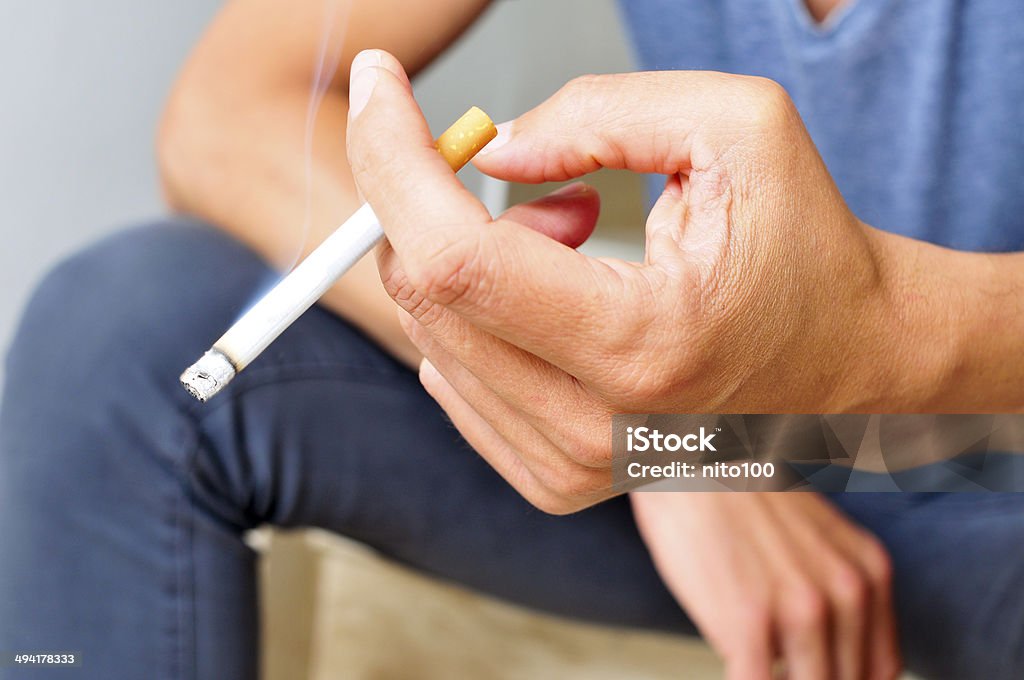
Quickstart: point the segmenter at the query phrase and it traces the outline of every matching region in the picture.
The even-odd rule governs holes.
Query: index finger
[[[504,180],[533,183],[574,179],[602,168],[625,169],[636,172],[669,175],[708,167],[742,140],[782,134],[776,127],[796,113],[783,87],[765,78],[698,71],[670,71],[577,77],[533,110],[499,127],[499,138],[473,161],[481,171]],[[565,120],[573,121],[572,129],[566,129]]]

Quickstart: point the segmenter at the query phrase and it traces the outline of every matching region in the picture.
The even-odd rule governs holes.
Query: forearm
[[[291,0],[233,0],[227,4],[190,56],[166,107],[158,141],[161,176],[169,203],[177,210],[192,214],[234,235],[278,267],[288,267],[314,248],[358,207],[359,202],[347,164],[345,147],[348,65],[359,50],[370,47],[391,47],[413,74],[424,67],[463,31],[487,5],[487,0]],[[365,258],[322,298],[323,304],[350,320],[395,355],[413,366],[420,357],[397,324],[394,304],[382,289],[372,257]],[[316,65],[320,58],[338,63],[319,111],[307,157],[307,116]],[[328,45],[321,56],[321,41]]]
[[[175,209],[198,217],[232,234],[277,267],[287,267],[309,252],[360,205],[345,159],[344,139],[347,105],[341,93],[330,93],[323,102],[316,124],[310,159],[306,158],[302,137],[305,124],[306,93],[284,91],[274,101],[237,113],[201,92],[186,89],[177,92],[165,119],[160,151],[162,175],[168,200]],[[322,298],[322,304],[351,321],[395,356],[414,366],[419,356],[399,327],[393,304],[381,285],[372,256],[366,257]],[[311,169],[307,177],[307,159]]]
[[[1024,410],[1024,354],[1021,350],[1024,337],[1024,253],[995,254],[960,252],[869,229],[879,265],[880,282],[874,319],[860,349],[853,347],[854,360],[861,368],[849,387],[865,396],[848,409],[868,412],[1010,412]]]

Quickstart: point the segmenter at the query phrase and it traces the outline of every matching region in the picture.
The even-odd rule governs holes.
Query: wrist
[[[829,329],[830,334],[825,341],[837,350],[830,353],[837,367],[831,389],[822,411],[833,413],[867,413],[916,411],[942,380],[942,358],[950,350],[943,346],[942,338],[928,338],[921,317],[927,314],[923,309],[931,294],[924,282],[916,281],[918,274],[907,267],[909,253],[898,238],[858,221],[864,248],[854,260],[858,263],[853,276],[847,277],[851,284],[847,298],[835,300],[835,307],[825,316],[837,315],[838,319]]]
[[[962,382],[967,366],[973,319],[970,300],[972,289],[980,283],[959,258],[973,256],[884,232],[863,224],[878,275],[878,285],[865,299],[851,337],[849,377],[843,410],[851,412],[937,412],[945,410],[970,410],[949,402],[949,397]]]

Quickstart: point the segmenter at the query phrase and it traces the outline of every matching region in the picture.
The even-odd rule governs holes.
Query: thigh
[[[904,654],[909,667],[928,678],[1024,678],[1024,494],[1002,493],[979,494],[971,493],[942,494],[852,493],[832,496],[836,503],[861,524],[879,536],[890,552],[894,567],[894,586]]]
[[[0,421],[0,594],[0,650],[69,650],[81,655],[81,667],[69,673],[76,677],[243,678],[257,674],[254,555],[241,540],[242,528],[200,506],[187,480],[195,449],[185,446],[195,428],[186,397],[175,385],[174,367],[198,350],[269,276],[267,269],[246,250],[207,229],[186,223],[165,223],[120,234],[68,259],[47,276],[28,303],[8,355]],[[0,669],[0,677],[65,677],[69,669],[21,669]]]
[[[220,234],[198,225],[167,223],[117,236],[69,260],[47,278],[28,307],[10,353],[0,426],[0,534],[19,550],[0,553],[0,648],[47,647],[81,650],[89,678],[142,673],[151,677],[247,677],[255,671],[257,634],[253,555],[240,539],[244,530],[266,523],[289,527],[314,526],[347,534],[413,566],[525,604],[593,620],[684,630],[689,626],[654,571],[623,498],[568,518],[548,516],[528,506],[465,444],[411,374],[349,325],[320,308],[311,309],[217,399],[198,405],[177,384],[177,376],[276,278],[257,257]]]
[[[691,632],[693,628],[662,584],[635,527],[627,498],[621,498],[572,516],[560,517],[544,514],[528,504],[461,438],[438,405],[424,392],[416,376],[339,318],[321,309],[312,310],[234,381],[225,397],[190,409],[197,421],[197,449],[189,485],[210,505],[229,496],[233,522],[291,527],[314,526],[347,535],[412,566],[486,592],[547,611],[604,622]]]

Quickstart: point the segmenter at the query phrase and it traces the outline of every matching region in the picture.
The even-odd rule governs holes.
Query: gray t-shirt
[[[850,0],[821,27],[813,22],[802,0],[624,0],[619,4],[631,30],[641,66],[646,69],[702,69],[766,76],[788,89],[845,198],[859,218],[879,228],[963,250],[1007,251],[1024,250],[1024,0]]]

